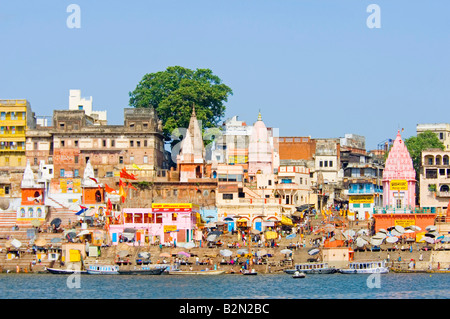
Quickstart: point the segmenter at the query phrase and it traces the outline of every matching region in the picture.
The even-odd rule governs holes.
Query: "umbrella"
[[[423,237],[423,240],[427,242],[428,243],[433,244],[435,243],[435,239],[430,237]]]
[[[51,243],[58,243],[62,241],[62,239],[58,237],[53,238],[51,239]]]
[[[383,229],[379,229],[378,232],[381,232],[387,234],[387,230]]]
[[[428,237],[434,238],[438,236],[440,234],[438,234],[434,232],[428,232],[430,233],[426,233],[425,236]]]
[[[374,238],[372,237],[371,241],[370,239],[370,244],[374,246],[380,246],[382,244],[383,240],[384,239]]]
[[[291,254],[292,252],[293,251],[288,249],[284,249],[280,251],[280,253],[285,254]]]
[[[123,232],[124,233],[132,233],[132,234],[136,233],[136,229],[134,228],[125,228]]]
[[[364,235],[369,235],[369,230],[367,229],[360,229],[357,233],[357,234]],[[385,231],[383,232],[385,233],[387,232],[383,229],[380,229],[379,232]]]
[[[356,244],[358,247],[362,247],[368,244],[368,241],[360,237],[359,236],[356,240]]]
[[[437,229],[437,227],[433,225],[430,225],[425,228],[425,229],[430,232],[438,230]]]
[[[395,243],[400,239],[397,237],[388,237],[387,239],[386,237],[386,242],[391,243]]]
[[[405,231],[404,227],[403,227],[399,225],[397,225],[396,227],[395,225],[395,230],[401,234],[403,234]]]
[[[248,250],[246,249],[239,249],[238,251],[237,249],[237,254],[239,255],[243,255],[248,254]]]
[[[161,257],[167,257],[167,258],[171,257],[171,255],[167,253],[162,253],[158,255]]]
[[[207,241],[212,242],[216,241],[218,237],[219,236],[212,234],[214,235],[210,235],[207,237]]]
[[[214,230],[216,231],[212,231],[208,233],[208,237],[210,235],[215,235],[219,236],[223,234],[223,232],[218,230]]]
[[[296,235],[294,232],[293,234],[288,235],[287,234],[286,239],[293,239],[297,236]]]
[[[75,231],[70,231],[68,232],[67,232],[65,236],[69,239],[69,238],[72,239],[76,237],[77,235]]]
[[[354,230],[350,229],[347,230],[342,233],[346,236],[348,237],[346,238],[350,238],[354,236],[355,236],[356,232]]]
[[[224,221],[233,221],[235,220],[231,217],[226,217],[225,216]]]
[[[16,248],[17,248],[21,247],[22,243],[18,240],[16,239],[12,239],[14,240],[11,240],[10,244]]]
[[[138,257],[146,259],[149,259],[150,257],[150,252],[140,252],[138,255]]]
[[[413,225],[409,226],[410,229],[416,231],[421,231],[421,227],[420,227],[416,225]]]
[[[345,240],[348,238],[341,232],[343,231],[337,230],[335,233],[334,239],[335,238],[337,240]]]
[[[225,257],[230,257],[232,255],[232,251],[231,251],[227,249],[222,249],[224,250],[220,250],[220,255],[224,256]]]
[[[56,218],[52,220],[50,224],[50,225],[54,225],[57,229],[61,224],[62,222],[60,218]]]
[[[41,247],[45,246],[47,243],[48,242],[44,239],[42,238],[40,239],[39,239],[35,241],[35,245]]]
[[[184,246],[184,248],[189,249],[193,248],[195,247],[195,243],[189,242],[190,243],[186,243]]]
[[[308,254],[312,256],[313,255],[315,255],[319,253],[320,251],[320,250],[316,248],[313,248],[309,250],[308,253]]]
[[[450,237],[446,236],[444,236],[441,240],[441,242],[446,243],[446,242],[450,242]]]
[[[77,237],[87,235],[91,234],[90,233],[90,231],[86,230],[84,230],[80,232],[77,236]]]
[[[330,232],[334,231],[335,230],[335,226],[331,224],[326,224],[323,228],[325,231]]]
[[[181,251],[176,254],[179,256],[185,257],[189,258],[191,255],[189,253],[182,251]]]
[[[406,229],[404,233],[414,233],[415,231],[411,229]]]
[[[372,237],[383,239],[387,237],[388,235],[385,233],[379,232],[377,233],[373,236]]]
[[[210,215],[205,217],[206,218],[210,219],[215,217],[211,215]]]
[[[392,229],[390,232],[391,235],[394,236],[400,236],[403,234],[399,232],[395,229]]]
[[[122,258],[127,257],[129,254],[130,253],[126,250],[122,250],[118,252],[119,257]]]
[[[265,250],[259,250],[261,251],[257,251],[256,255],[259,257],[261,257],[265,255],[267,255],[267,251]]]
[[[256,229],[251,229],[251,233],[257,235],[261,233],[262,232]]]

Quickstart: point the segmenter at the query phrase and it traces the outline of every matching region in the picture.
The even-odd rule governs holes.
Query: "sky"
[[[266,126],[279,128],[279,136],[310,136],[314,138],[338,138],[350,133],[365,136],[367,150],[376,149],[378,144],[396,136],[398,130],[404,128],[403,138],[416,135],[416,125],[420,123],[449,123],[450,75],[450,1],[356,0],[164,0],[130,1],[32,0],[12,1],[0,0],[0,99],[28,99],[36,116],[51,116],[55,109],[68,109],[69,89],[80,89],[83,97],[93,97],[93,109],[108,111],[108,124],[123,124],[123,109],[129,106],[129,95],[145,74],[163,71],[168,67],[177,65],[192,69],[208,68],[234,91],[226,103],[225,119],[236,115],[250,125],[256,121],[260,109]],[[66,9],[71,3],[80,7],[80,28],[69,28],[67,22],[74,12]],[[367,21],[375,11],[366,11],[370,4],[378,4],[380,28],[369,28]]]

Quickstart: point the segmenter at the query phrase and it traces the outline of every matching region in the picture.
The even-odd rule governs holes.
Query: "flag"
[[[135,175],[133,174],[129,174],[124,167],[120,173],[120,177],[122,178],[135,180],[137,179]]]
[[[94,181],[94,182],[98,184],[98,182],[95,178],[89,177],[90,179]]]
[[[121,198],[123,204],[125,201],[125,199],[127,195],[124,189],[125,184],[119,179],[119,194]]]
[[[86,209],[88,208],[82,208],[81,210],[76,213],[76,215],[80,215],[88,210]]]
[[[105,191],[108,193],[116,193],[118,192],[114,189],[110,187],[106,184],[105,185]]]
[[[131,183],[128,183],[127,187],[132,189],[137,190],[134,186],[133,187]]]
[[[132,166],[134,168],[140,170],[142,170],[140,167],[133,163]]]
[[[112,210],[112,204],[109,198],[108,197],[107,206],[108,210]]]

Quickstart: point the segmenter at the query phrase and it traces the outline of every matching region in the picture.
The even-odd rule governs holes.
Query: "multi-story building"
[[[348,199],[349,219],[358,219],[360,220],[367,219],[372,216],[374,208],[382,206],[382,178],[383,166],[380,160],[375,156],[366,152],[365,147],[365,137],[351,134],[347,134],[341,140],[341,165],[344,172],[343,185],[345,190],[344,192]]]
[[[416,129],[417,134],[424,133],[422,132],[429,131],[434,132],[442,143],[443,143],[446,151],[450,151],[450,124],[448,123],[436,123],[432,124],[417,124]]]
[[[93,111],[93,100],[92,96],[87,99],[81,97],[81,90],[70,90],[69,95],[69,110],[84,110],[87,115],[93,118],[95,124],[100,125],[107,125],[107,111]]]
[[[446,212],[450,199],[450,151],[443,151],[439,149],[430,149],[422,152],[422,165],[420,173],[420,208],[430,209],[431,212],[441,213]]]
[[[16,99],[6,100],[0,100],[0,192],[0,196],[19,196],[20,192],[20,183],[26,164],[26,151],[25,138],[27,130],[35,128],[36,123],[35,116],[31,109],[30,103],[26,100],[22,99]]]

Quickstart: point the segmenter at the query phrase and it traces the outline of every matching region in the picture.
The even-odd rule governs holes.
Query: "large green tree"
[[[166,141],[172,141],[171,135],[174,130],[178,128],[187,128],[194,105],[198,120],[202,121],[202,128],[205,129],[217,126],[225,113],[225,107],[224,102],[227,102],[229,95],[232,95],[232,91],[227,85],[223,84],[221,79],[217,76],[209,69],[199,69],[193,70],[179,66],[172,66],[163,71],[147,74],[145,74],[133,92],[129,92],[130,99],[128,104],[133,107],[142,108],[154,107],[163,123],[163,130]]]
[[[435,148],[439,149],[444,150],[444,145],[439,139],[436,134],[431,131],[426,131],[415,136],[412,136],[404,141],[412,159],[415,171],[416,171],[416,179],[420,180],[419,176],[420,174],[420,168],[422,164],[421,160],[422,156],[422,152],[427,149]]]

